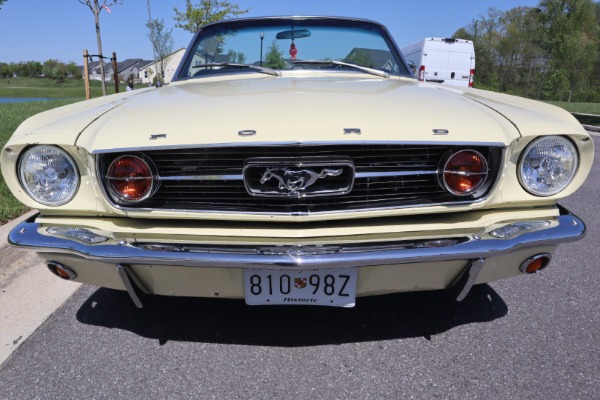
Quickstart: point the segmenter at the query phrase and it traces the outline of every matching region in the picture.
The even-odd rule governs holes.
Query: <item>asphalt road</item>
[[[84,286],[51,317],[0,368],[0,399],[68,398],[105,399],[177,398],[312,399],[448,398],[541,399],[600,399],[600,252],[598,204],[600,200],[600,137],[595,136],[596,152],[595,166],[583,189],[562,203],[586,221],[589,233],[583,241],[561,246],[550,267],[536,276],[521,277],[476,287],[462,304],[451,302],[440,292],[395,295],[360,299],[354,309],[333,309],[290,307],[251,308],[238,301],[197,299],[155,298],[142,310],[135,309],[125,293]]]

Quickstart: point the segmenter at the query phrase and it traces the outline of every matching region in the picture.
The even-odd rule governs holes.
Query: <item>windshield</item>
[[[276,70],[320,69],[324,70],[343,69],[352,71],[363,72],[368,68],[391,74],[410,75],[394,46],[383,29],[378,25],[362,21],[329,19],[308,19],[304,20],[284,19],[265,19],[263,20],[242,20],[212,25],[201,31],[191,48],[179,74],[180,79],[203,76],[218,73],[233,73],[256,72],[261,67]],[[244,64],[249,68],[240,68]],[[363,67],[361,70],[352,66]]]

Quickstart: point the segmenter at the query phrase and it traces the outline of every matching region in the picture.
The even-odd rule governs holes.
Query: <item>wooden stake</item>
[[[84,64],[83,65],[83,71],[85,88],[85,92],[86,100],[87,100],[91,99],[91,95],[89,77],[89,67],[88,63],[89,57],[88,51],[86,48],[83,53]]]
[[[115,52],[113,52],[112,55],[112,62],[114,78],[115,89],[115,93],[119,93],[119,80],[117,68],[117,57]]]

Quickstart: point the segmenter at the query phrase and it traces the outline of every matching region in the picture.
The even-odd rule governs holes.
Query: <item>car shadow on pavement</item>
[[[101,288],[92,294],[76,313],[78,321],[85,324],[127,330],[143,337],[158,339],[161,344],[172,341],[288,347],[310,346],[420,337],[430,338],[435,335],[461,325],[482,322],[488,322],[506,315],[508,310],[506,303],[488,284],[475,286],[465,300],[459,303],[450,298],[444,291],[407,293],[359,298],[355,307],[350,309],[303,306],[248,306],[241,300],[164,297],[158,296],[146,297],[144,309],[136,309],[126,292]]]

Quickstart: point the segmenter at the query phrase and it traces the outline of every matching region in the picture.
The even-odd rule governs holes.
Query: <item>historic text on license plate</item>
[[[244,286],[246,303],[250,305],[273,305],[277,304],[292,305],[315,305],[345,307],[353,307],[355,303],[357,272],[357,268],[305,270],[304,271],[286,270],[252,269],[244,270]]]

